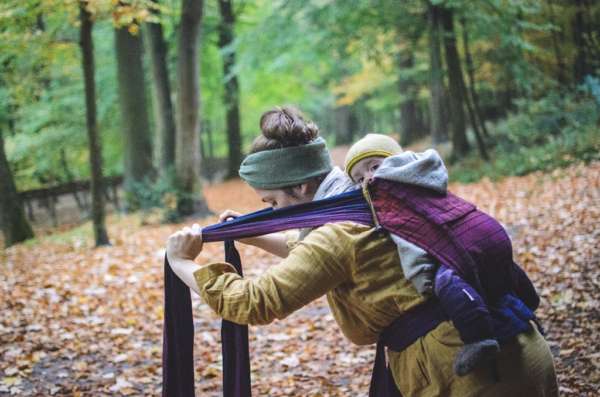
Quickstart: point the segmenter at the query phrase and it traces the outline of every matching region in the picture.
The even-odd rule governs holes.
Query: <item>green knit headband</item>
[[[261,151],[247,156],[242,163],[239,170],[239,174],[251,187],[262,189],[275,189],[298,185],[318,176],[328,173],[332,170],[332,164],[325,140],[320,137],[306,145],[287,147],[279,149]]]

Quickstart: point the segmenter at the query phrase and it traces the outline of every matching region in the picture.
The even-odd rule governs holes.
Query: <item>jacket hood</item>
[[[375,172],[374,176],[382,179],[414,185],[434,190],[443,193],[447,193],[448,177],[448,172],[438,152],[433,149],[429,149],[421,153],[406,151],[400,154],[385,158],[383,162]]]
[[[356,185],[352,181],[339,167],[334,167],[328,174],[318,188],[313,199],[316,200],[327,198],[331,196],[341,194],[350,190],[356,189]]]

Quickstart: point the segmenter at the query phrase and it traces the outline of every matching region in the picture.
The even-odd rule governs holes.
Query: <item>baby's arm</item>
[[[419,247],[396,235],[389,234],[397,247],[400,258],[401,266],[406,279],[410,281],[421,295],[429,296],[433,294],[433,290],[434,280],[437,268],[435,260],[425,251]]]

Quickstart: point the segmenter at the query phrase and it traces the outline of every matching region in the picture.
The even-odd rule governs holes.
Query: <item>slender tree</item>
[[[199,119],[200,96],[199,79],[198,46],[202,16],[203,0],[182,0],[181,18],[178,47],[178,125],[176,139],[176,175],[182,194],[178,201],[178,212],[182,215],[189,215],[196,212],[206,212],[207,208],[202,195],[199,173],[200,158]]]
[[[13,177],[5,152],[2,132],[0,129],[0,225],[2,228],[6,247],[10,246],[34,237],[32,229],[25,216],[21,200],[17,192]]]
[[[117,61],[117,71],[119,87],[119,93],[124,141],[124,187],[130,193],[134,193],[133,185],[143,181],[148,177],[153,176],[151,135],[147,107],[142,56],[143,49],[140,35],[131,33],[127,26],[115,27],[115,45]]]
[[[219,0],[219,8],[221,17],[221,21],[219,27],[219,45],[223,59],[224,89],[224,102],[226,113],[226,118],[228,145],[228,177],[236,177],[242,160],[242,139],[240,130],[239,87],[238,79],[235,70],[235,49],[233,48],[234,38],[235,15],[233,11],[233,0]]]
[[[558,31],[556,30],[563,29],[557,24],[557,20],[555,14],[553,0],[546,0],[548,8],[548,14],[550,22],[553,26],[551,32],[552,45],[556,61],[557,73],[557,81],[561,84],[567,84],[567,72],[566,67],[562,53],[561,48]]]
[[[109,240],[105,224],[105,213],[102,176],[102,149],[101,140],[99,135],[96,114],[96,96],[94,70],[95,70],[92,32],[93,23],[92,16],[86,9],[86,2],[80,0],[79,4],[80,12],[80,44],[82,55],[82,66],[84,78],[84,84],[86,111],[86,124],[87,128],[91,174],[92,216],[95,241],[96,246],[109,245]]]
[[[441,49],[440,9],[441,8],[428,1],[428,10],[427,8],[428,20],[429,50],[429,60],[430,74],[429,78],[430,96],[430,131],[433,143],[437,144],[447,140],[446,130],[443,123],[444,95],[444,88]]]
[[[453,158],[459,158],[465,155],[469,150],[469,144],[467,140],[466,132],[464,106],[464,95],[462,73],[459,56],[456,45],[456,38],[453,23],[453,13],[451,9],[445,8],[440,8],[441,12],[444,30],[444,43],[446,63],[448,71],[448,75],[450,95],[450,114],[452,130],[452,154]]]
[[[574,0],[575,12],[572,23],[573,37],[576,49],[576,53],[574,67],[574,73],[575,83],[578,84],[582,81],[585,76],[590,73],[589,57],[586,39],[586,25],[584,4],[584,0]]]
[[[353,142],[355,133],[357,129],[357,119],[355,112],[354,105],[345,105],[336,107],[334,111],[335,125],[335,141],[336,145],[347,145]]]
[[[399,55],[399,69],[401,74],[398,83],[400,94],[403,98],[400,107],[401,137],[401,145],[407,145],[418,139],[422,130],[422,124],[419,115],[418,105],[417,101],[418,87],[413,78],[404,75],[411,72],[414,65],[414,47],[407,50],[401,51]]]
[[[175,145],[176,127],[173,107],[171,99],[171,86],[170,82],[167,62],[168,50],[165,40],[161,22],[151,22],[147,24],[146,35],[151,61],[152,79],[152,83],[154,94],[156,132],[158,137],[157,141],[160,149],[159,162],[159,172],[164,172],[174,166],[175,156]],[[161,17],[157,8],[153,10],[156,16]],[[157,5],[159,0],[151,0]]]
[[[468,86],[474,109],[474,113],[481,128],[483,135],[487,137],[489,136],[480,106],[480,103],[476,88],[475,75],[475,69],[469,45],[469,37],[466,20],[464,17],[460,19],[462,27],[463,37],[463,45],[468,79],[469,83]]]

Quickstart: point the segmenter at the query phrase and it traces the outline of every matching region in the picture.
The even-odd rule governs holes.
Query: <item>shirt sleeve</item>
[[[205,266],[194,273],[203,300],[222,318],[240,324],[267,324],[276,319],[281,319],[321,296],[350,278],[348,256],[352,254],[351,250],[336,237],[335,228],[328,224],[313,231],[303,242],[299,243],[279,265],[270,267],[261,277],[251,279],[241,278],[230,264],[222,263],[215,263]]]

